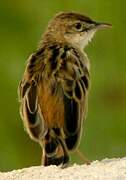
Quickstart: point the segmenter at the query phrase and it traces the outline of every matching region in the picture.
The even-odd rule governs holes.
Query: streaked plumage
[[[26,129],[32,139],[40,143],[43,149],[43,164],[46,165],[54,164],[58,165],[61,164],[65,165],[69,160],[69,152],[75,150],[79,143],[84,120],[86,119],[88,94],[90,84],[89,65],[89,61],[86,55],[82,50],[82,46],[85,46],[92,35],[89,35],[88,39],[84,41],[82,37],[87,36],[89,30],[93,35],[96,29],[96,22],[85,16],[76,13],[66,12],[57,15],[50,23],[37,51],[32,54],[29,58],[27,64],[24,74],[19,86],[19,97],[21,104],[20,112]],[[78,31],[73,28],[78,22],[85,25],[82,29],[78,28]],[[80,39],[77,43],[77,38]]]

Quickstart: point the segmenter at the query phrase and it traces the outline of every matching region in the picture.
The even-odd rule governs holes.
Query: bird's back
[[[22,80],[19,88],[20,90],[21,107],[22,111],[22,116],[25,122],[30,122],[26,124],[26,128],[31,137],[36,140],[40,142],[47,137],[54,137],[60,136],[63,140],[66,147],[69,151],[76,149],[81,135],[81,131],[83,120],[86,116],[88,88],[89,88],[89,70],[87,66],[87,60],[83,53],[82,53],[75,48],[68,44],[64,43],[65,44],[53,44],[46,46],[44,46],[31,56],[29,60]],[[56,131],[59,132],[57,135]]]

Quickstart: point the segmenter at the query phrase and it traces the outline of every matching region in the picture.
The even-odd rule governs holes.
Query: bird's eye
[[[83,29],[83,24],[82,24],[79,22],[74,25],[76,26],[74,26],[77,31],[82,31]]]

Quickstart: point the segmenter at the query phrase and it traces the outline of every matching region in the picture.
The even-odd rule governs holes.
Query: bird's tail
[[[61,165],[62,167],[66,167],[66,165],[67,165],[69,161],[69,157],[64,141],[62,139],[58,138],[57,139],[51,138],[51,140],[45,140],[43,150],[42,161],[42,165],[46,166],[53,165],[58,165],[56,166]]]

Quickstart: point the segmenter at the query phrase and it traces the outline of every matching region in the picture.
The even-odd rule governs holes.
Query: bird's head
[[[82,15],[78,13],[70,12],[61,12],[54,17],[49,24],[46,33],[46,37],[54,39],[58,41],[58,42],[65,41],[66,41],[73,44],[78,46],[82,49],[85,47],[92,38],[97,30],[100,29],[107,28],[111,27],[111,25],[106,23],[100,23],[96,22],[90,18],[86,16]]]

